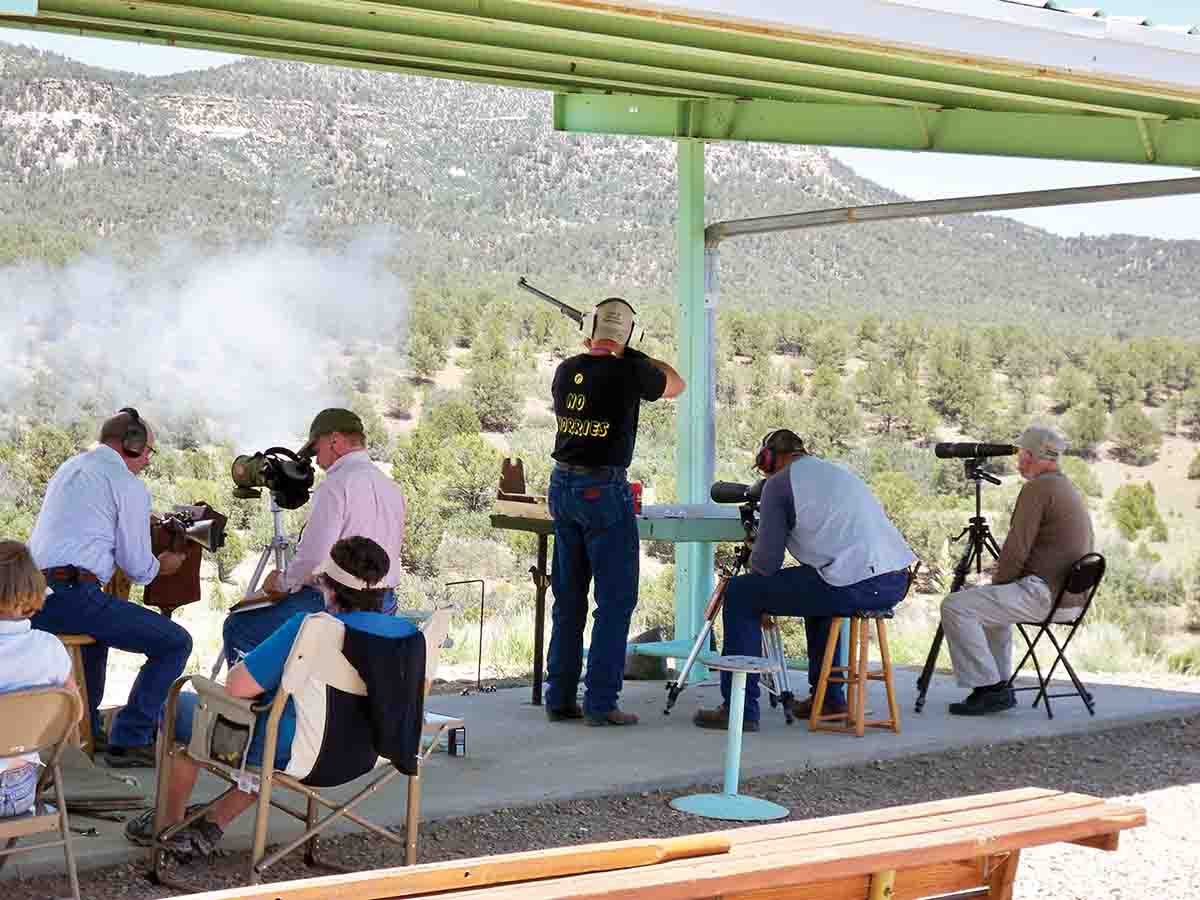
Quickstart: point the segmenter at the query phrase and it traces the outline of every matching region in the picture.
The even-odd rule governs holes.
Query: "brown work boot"
[[[702,728],[718,730],[728,730],[729,724],[729,710],[727,705],[723,704],[715,709],[698,709],[693,718],[694,724]],[[759,721],[755,719],[743,719],[743,732],[757,732],[759,728]]]
[[[618,709],[614,709],[606,713],[585,713],[585,721],[587,725],[599,727],[608,726],[624,726],[637,724],[639,720],[637,715],[623,712]]]
[[[807,719],[811,718],[815,697],[811,695],[804,700],[792,702],[791,711],[796,718]],[[845,701],[835,701],[827,695],[823,703],[821,715],[825,716],[843,714],[848,710]]]

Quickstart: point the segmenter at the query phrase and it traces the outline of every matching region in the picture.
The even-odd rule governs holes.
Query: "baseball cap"
[[[361,419],[357,414],[350,410],[342,408],[327,408],[318,413],[311,423],[309,431],[309,439],[297,453],[301,456],[312,456],[315,452],[315,445],[320,436],[336,432],[347,434],[364,434],[365,430]]]
[[[610,340],[623,347],[629,342],[634,326],[634,310],[624,299],[612,297],[606,299],[596,306],[594,313],[595,320],[591,338],[595,341]]]
[[[1031,425],[1024,430],[1018,439],[1017,443],[1019,447],[1028,451],[1037,459],[1057,461],[1066,448],[1066,441],[1053,429],[1045,426]]]

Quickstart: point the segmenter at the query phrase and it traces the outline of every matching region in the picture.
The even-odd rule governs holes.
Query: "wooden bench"
[[[454,900],[555,900],[579,898],[768,900],[915,900],[960,892],[956,900],[971,897],[1011,900],[1021,849],[1063,842],[1109,851],[1116,850],[1120,831],[1146,824],[1144,809],[1080,794],[1027,788],[820,819],[791,821],[661,841],[628,841],[350,874],[193,895],[190,900],[380,900],[450,894]]]

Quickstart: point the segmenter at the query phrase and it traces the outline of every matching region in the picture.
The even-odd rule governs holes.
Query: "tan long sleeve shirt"
[[[1050,588],[1052,597],[1057,596],[1073,563],[1093,549],[1094,535],[1090,515],[1083,497],[1062,472],[1046,472],[1025,483],[1017,499],[1008,534],[1002,548],[993,579],[994,584],[1006,584],[1031,575],[1041,577]],[[1068,595],[1064,600],[1063,606],[1079,605],[1083,599]]]

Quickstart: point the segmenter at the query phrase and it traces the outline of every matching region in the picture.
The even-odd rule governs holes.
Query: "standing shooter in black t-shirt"
[[[554,523],[552,636],[549,649],[546,712],[551,722],[584,718],[589,725],[632,725],[638,717],[617,709],[630,619],[637,602],[640,554],[638,532],[626,470],[632,459],[641,402],[677,397],[686,383],[670,365],[628,347],[636,328],[633,308],[621,298],[609,298],[598,304],[590,320],[585,320],[587,352],[565,360],[556,371],[552,389],[558,428],[548,500]],[[582,709],[576,699],[582,668],[583,633],[587,615],[589,582],[594,580],[596,605],[588,659],[585,700]]]

